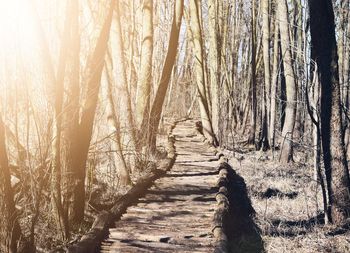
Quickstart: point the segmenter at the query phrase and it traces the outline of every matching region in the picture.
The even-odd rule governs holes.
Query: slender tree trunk
[[[59,59],[58,70],[55,78],[56,82],[52,84],[54,92],[54,107],[53,130],[52,153],[52,173],[51,177],[52,197],[52,202],[54,207],[57,225],[58,230],[62,233],[62,239],[69,239],[70,234],[68,220],[68,215],[64,207],[62,195],[62,181],[63,167],[61,161],[62,126],[63,116],[64,85],[68,56],[68,47],[69,45],[71,32],[70,31],[73,11],[71,11],[75,1],[73,1],[67,4],[66,17]]]
[[[346,48],[345,42],[346,36],[346,24],[348,21],[346,18],[346,14],[345,10],[346,8],[347,0],[341,0],[343,1],[339,1],[339,7],[337,15],[339,15],[339,21],[337,29],[338,33],[338,44],[337,42],[338,50],[338,60],[339,76],[339,80],[341,87],[344,85],[344,79],[343,81],[344,75],[344,67],[345,57],[344,59]],[[343,94],[342,93],[342,88],[341,90],[341,97],[344,98]]]
[[[248,144],[253,145],[255,145],[256,132],[257,110],[257,94],[256,73],[256,21],[255,14],[256,16],[255,4],[255,0],[252,0],[251,23],[251,62],[252,60],[251,67],[251,82],[250,86],[251,96],[251,116],[249,133],[248,140]]]
[[[277,90],[278,76],[279,66],[278,68],[279,62],[279,27],[277,22],[275,22],[274,42],[273,57],[273,69],[272,73],[271,92],[271,99],[270,116],[269,133],[270,143],[271,147],[275,147],[275,143],[276,115],[276,106]]]
[[[152,70],[153,46],[153,38],[154,34],[153,27],[153,0],[144,0],[142,8],[142,36],[141,51],[140,70],[138,78],[136,100],[136,117],[137,127],[139,128],[143,127],[142,122],[146,122],[148,124],[150,105],[150,100],[152,77]],[[146,133],[145,129],[139,129],[141,133]]]
[[[312,66],[312,80],[313,78],[312,85],[310,94],[311,99],[308,97],[310,93],[306,90],[307,94],[306,101],[308,112],[311,118],[313,129],[312,128],[314,155],[313,159],[314,173],[314,179],[321,187],[323,202],[323,208],[324,212],[325,224],[329,224],[328,207],[327,192],[324,178],[321,167],[321,135],[319,113],[319,108],[320,86],[317,73],[316,72],[314,66]]]
[[[162,112],[162,108],[171,77],[172,71],[176,60],[178,44],[179,44],[179,37],[184,6],[184,0],[176,0],[174,7],[174,13],[171,31],[168,45],[168,49],[163,68],[160,80],[156,94],[155,99],[153,103],[150,115],[150,121],[148,134],[149,134],[148,144],[149,144],[151,152],[155,153],[154,152],[156,149],[156,141],[157,133]]]
[[[263,49],[264,73],[264,80],[263,95],[262,116],[261,133],[259,146],[264,150],[266,150],[269,148],[268,125],[268,110],[269,104],[267,94],[269,94],[271,85],[270,56],[270,33],[269,10],[269,0],[262,0],[262,4],[263,26],[263,43],[262,41]]]
[[[118,99],[116,100],[113,95],[114,95],[113,79],[111,75],[112,70],[109,66],[113,64],[107,63],[106,71],[107,79],[108,84],[107,85],[108,109],[108,120],[113,132],[115,133],[115,138],[112,139],[113,155],[116,168],[119,172],[119,187],[124,188],[127,186],[131,185],[131,181],[129,173],[129,169],[126,162],[124,153],[123,148],[121,132],[121,116],[127,116],[124,114],[122,115],[118,113],[116,108],[122,108],[122,102]],[[126,94],[119,94],[119,97],[124,97],[126,101]],[[126,129],[127,125],[123,124]],[[125,84],[122,85],[125,87]]]
[[[300,0],[294,0],[294,8],[295,12],[294,19],[295,26],[294,33],[294,41],[295,49],[295,53],[293,57],[294,61],[294,68],[296,77],[301,77],[303,73],[303,63],[304,65],[302,54],[303,56],[303,44],[302,40],[303,38],[302,33],[303,29],[302,22],[303,15],[302,8]],[[305,111],[304,103],[297,103],[296,116],[296,120],[293,134],[293,138],[296,142],[301,143],[303,136],[303,131],[304,125],[303,114]],[[304,102],[303,92],[305,85],[304,78],[296,78],[296,87],[298,87],[297,92],[297,101],[301,101]]]
[[[74,213],[73,206],[74,201],[73,196],[74,185],[76,180],[75,165],[75,161],[77,156],[78,148],[77,134],[79,130],[79,111],[80,89],[80,43],[79,20],[79,0],[71,0],[72,10],[71,8],[72,14],[70,42],[69,57],[68,65],[69,73],[67,93],[67,99],[64,117],[65,115],[66,128],[64,129],[65,153],[65,176],[64,180],[65,184],[64,199],[64,210],[68,213],[69,223],[73,222],[72,218]]]
[[[78,142],[73,146],[78,149],[73,152],[77,155],[73,161],[74,175],[75,180],[73,188],[73,199],[72,219],[75,224],[79,224],[84,220],[85,200],[85,189],[86,163],[92,134],[94,118],[97,105],[102,73],[104,65],[104,60],[106,52],[115,4],[116,0],[111,0],[108,14],[103,26],[92,57],[90,62],[88,64],[89,77],[87,85],[87,97],[83,106],[81,120],[78,128],[77,137],[74,141]]]
[[[218,44],[218,32],[219,28],[218,21],[218,0],[208,0],[209,16],[209,60],[210,80],[211,106],[212,123],[215,136],[218,136],[219,126],[220,105],[219,104],[219,64],[220,60]]]
[[[217,16],[219,33],[218,40],[219,60],[218,77],[217,81],[219,90],[218,91],[219,112],[218,121],[218,131],[216,135],[219,141],[220,146],[226,147],[232,144],[228,137],[236,129],[237,123],[236,105],[236,101],[233,97],[234,91],[234,78],[236,58],[238,54],[236,52],[236,23],[235,25],[236,18],[233,19],[232,24],[230,22],[230,18],[235,16],[236,8],[229,8],[236,5],[236,1],[234,0],[230,3],[222,1],[217,1],[218,6],[218,12]],[[231,73],[230,74],[228,64],[232,67]],[[232,26],[232,32],[229,30]],[[215,121],[214,117],[212,121]]]
[[[291,45],[289,23],[288,12],[288,8],[286,0],[278,1],[278,8],[277,15],[279,19],[279,25],[281,37],[281,45],[283,60],[284,70],[284,74],[286,82],[286,98],[287,96],[285,115],[285,121],[282,132],[282,136],[280,144],[281,148],[281,152],[280,161],[285,163],[289,162],[293,160],[293,135],[296,116],[297,95],[296,88],[297,90],[295,76],[293,68],[293,63],[291,51]]]
[[[128,142],[131,137],[131,142],[135,149],[139,150],[137,139],[137,127],[134,119],[132,105],[131,94],[131,90],[127,84],[132,80],[127,80],[127,77],[125,65],[126,64],[124,43],[122,35],[121,18],[120,5],[120,1],[117,2],[115,12],[116,10],[116,49],[114,53],[114,59],[116,62],[117,79],[116,82],[117,87],[116,91],[119,92],[118,98],[119,102],[116,103],[122,105],[117,107],[118,108],[121,122],[121,127],[127,129],[129,133],[130,137],[124,142]],[[132,43],[132,40],[129,42]]]
[[[206,92],[206,88],[204,68],[203,46],[202,33],[200,23],[200,13],[199,15],[200,1],[198,0],[189,0],[190,16],[192,36],[192,40],[194,52],[195,60],[195,69],[199,100],[199,104],[202,124],[203,126],[203,132],[209,142],[216,145],[217,143],[213,130],[210,116],[209,112],[208,101]]]
[[[343,76],[344,86],[344,93],[345,98],[344,105],[346,109],[344,110],[345,116],[345,126],[344,124],[345,132],[345,142],[347,150],[347,156],[349,156],[350,154],[350,122],[349,120],[350,114],[349,112],[350,108],[349,94],[350,90],[349,85],[350,87],[350,78],[349,80],[350,71],[350,22],[347,22],[345,46],[344,68],[343,72],[344,78]],[[348,0],[347,3],[347,17],[349,20],[350,16],[350,0]]]
[[[337,45],[335,33],[335,25],[333,7],[331,0],[309,0],[310,14],[310,23],[312,43],[312,58],[317,62],[319,78],[321,86],[321,127],[322,139],[323,157],[326,174],[329,203],[329,212],[332,222],[339,225],[343,223],[350,215],[350,197],[349,188],[350,184],[348,167],[344,142],[344,134],[342,130],[342,115],[338,63]]]

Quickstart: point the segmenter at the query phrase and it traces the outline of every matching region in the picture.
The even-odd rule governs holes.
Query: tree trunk
[[[323,157],[326,174],[329,203],[329,213],[332,222],[338,225],[342,224],[350,215],[350,210],[349,175],[344,142],[344,134],[342,130],[342,116],[339,76],[337,46],[335,32],[335,25],[333,7],[331,0],[309,0],[310,14],[310,22],[312,49],[312,58],[317,62],[319,78],[321,86],[321,129],[322,139]]]
[[[203,44],[201,27],[200,22],[199,7],[200,9],[200,0],[189,0],[190,16],[191,25],[190,28],[192,32],[192,39],[195,61],[195,67],[196,79],[198,91],[199,104],[202,124],[203,126],[203,132],[205,136],[209,142],[216,145],[217,143],[215,136],[213,131],[212,124],[209,112],[208,101],[206,91],[205,75],[204,70]]]
[[[65,166],[64,189],[65,187],[64,196],[64,208],[68,213],[69,223],[72,222],[73,212],[73,193],[75,181],[75,172],[76,168],[74,163],[78,154],[77,155],[79,142],[76,140],[79,126],[79,111],[80,89],[80,45],[79,22],[79,0],[71,0],[72,8],[72,14],[70,42],[69,58],[67,70],[69,68],[69,82],[67,90],[67,98],[65,115],[66,128],[64,129],[65,153]]]
[[[143,127],[142,123],[145,122],[148,124],[150,105],[150,100],[152,77],[152,69],[153,47],[153,38],[154,34],[153,27],[153,0],[144,0],[142,8],[142,38],[141,49],[140,72],[138,78],[136,100],[136,117],[137,127],[139,128]],[[139,129],[141,133],[146,133],[145,129]]]
[[[73,145],[76,149],[73,153],[77,155],[73,161],[74,174],[73,175],[75,181],[73,187],[73,198],[72,196],[73,206],[71,215],[71,219],[75,224],[79,224],[84,220],[85,200],[85,187],[86,165],[90,143],[92,135],[93,125],[98,98],[99,91],[101,82],[101,78],[104,65],[104,60],[107,47],[114,9],[116,0],[111,0],[108,14],[103,26],[99,37],[91,60],[88,64],[88,75],[89,77],[87,85],[87,97],[82,110],[82,115],[75,140],[77,143]]]
[[[264,73],[264,79],[263,96],[262,113],[261,134],[259,142],[259,146],[264,150],[266,150],[269,148],[268,125],[268,113],[269,103],[267,95],[270,91],[271,82],[270,59],[270,33],[269,10],[269,0],[263,0],[262,3],[263,27],[263,43],[262,41],[263,49]]]
[[[291,51],[290,31],[289,27],[288,8],[286,0],[278,1],[278,8],[277,15],[279,19],[279,25],[281,37],[281,45],[283,60],[284,70],[284,74],[286,82],[286,98],[287,96],[285,115],[285,121],[282,132],[282,136],[280,144],[281,148],[281,152],[280,161],[286,163],[287,163],[293,160],[293,134],[296,116],[297,97],[295,76],[293,68],[293,63]]]
[[[68,216],[63,204],[62,191],[62,176],[63,172],[61,160],[61,154],[62,132],[64,89],[65,74],[67,65],[68,55],[68,48],[70,40],[71,30],[70,32],[73,11],[71,11],[75,1],[71,1],[67,6],[64,28],[60,51],[58,68],[56,76],[53,78],[57,81],[52,84],[54,92],[54,107],[53,130],[52,153],[52,173],[51,177],[52,203],[54,207],[56,221],[58,230],[62,233],[62,240],[69,239],[69,233]]]
[[[272,74],[271,91],[271,101],[270,114],[269,135],[270,140],[269,142],[272,148],[276,147],[275,146],[275,142],[276,116],[276,103],[278,76],[279,66],[279,28],[277,20],[275,23],[274,41],[273,58],[273,70]]]
[[[111,75],[111,67],[109,67],[112,63],[108,63],[106,68],[107,82],[108,82],[107,87],[108,109],[108,120],[113,132],[115,137],[112,140],[113,153],[114,161],[116,168],[119,172],[119,187],[124,188],[127,186],[131,185],[131,181],[129,173],[129,169],[126,162],[123,150],[122,138],[121,133],[121,116],[127,116],[124,114],[118,113],[116,108],[125,108],[119,99],[115,100],[113,94],[115,93],[113,88],[113,79]],[[124,96],[125,100],[127,94],[119,94],[119,98]],[[124,128],[129,126],[123,124]],[[115,89],[120,91],[120,89]]]
[[[215,136],[218,136],[219,126],[220,105],[219,104],[219,63],[220,61],[218,43],[218,31],[219,27],[218,22],[218,0],[208,0],[209,18],[209,50],[209,60],[210,82],[211,106],[211,112],[213,129]]]
[[[256,73],[256,21],[255,14],[256,16],[255,5],[255,0],[252,0],[251,19],[251,63],[251,82],[250,86],[251,96],[251,116],[249,133],[248,140],[248,144],[251,145],[255,145],[256,130],[257,112],[257,94]]]
[[[139,149],[137,141],[137,128],[135,123],[134,118],[132,107],[131,92],[128,86],[129,81],[127,79],[127,77],[125,65],[127,61],[125,59],[125,50],[124,43],[122,35],[121,19],[120,4],[120,0],[116,5],[116,40],[116,49],[114,55],[114,61],[116,61],[117,80],[116,81],[117,89],[115,90],[120,93],[118,97],[119,102],[117,104],[123,105],[118,107],[121,123],[121,127],[127,129],[129,133],[130,137],[125,140],[126,146],[129,141],[131,137],[131,142],[137,151]]]
[[[168,88],[173,68],[176,60],[178,44],[179,44],[179,37],[184,6],[184,0],[176,0],[174,7],[174,13],[170,36],[168,45],[168,49],[160,80],[156,94],[155,99],[153,103],[150,115],[150,121],[148,134],[149,134],[148,144],[149,144],[151,152],[154,152],[156,149],[156,141],[157,133],[162,112],[162,109],[164,101]]]
[[[347,156],[349,156],[350,154],[350,123],[349,119],[350,113],[349,114],[350,104],[349,97],[350,87],[349,89],[350,81],[349,77],[350,73],[350,22],[347,22],[346,37],[345,45],[346,45],[345,49],[344,66],[343,72],[344,90],[344,94],[345,98],[344,105],[346,109],[344,111],[345,117],[345,126],[344,124],[345,132],[345,143],[347,151]],[[347,17],[349,20],[350,16],[350,0],[348,0],[347,3]]]

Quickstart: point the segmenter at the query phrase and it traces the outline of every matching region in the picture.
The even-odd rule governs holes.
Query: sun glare
[[[35,36],[34,22],[30,7],[31,1],[29,0],[0,0],[0,39],[1,51],[6,54],[11,54],[15,53],[19,48],[22,53],[29,52],[31,51],[31,47],[33,44]]]

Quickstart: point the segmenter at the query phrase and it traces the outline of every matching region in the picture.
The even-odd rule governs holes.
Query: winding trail
[[[177,124],[173,132],[176,140],[175,142],[177,157],[174,167],[162,178],[157,180],[144,197],[139,200],[137,205],[130,207],[120,220],[115,223],[115,228],[111,228],[109,237],[102,243],[101,252],[121,252],[125,253],[156,252],[213,252],[214,239],[211,231],[215,205],[216,205],[215,195],[216,191],[215,185],[218,178],[218,172],[216,168],[219,163],[216,158],[215,151],[202,141],[202,136],[198,135],[194,127],[195,121],[185,121]]]

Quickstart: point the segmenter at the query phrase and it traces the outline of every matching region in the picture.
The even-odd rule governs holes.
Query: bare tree
[[[271,81],[270,58],[270,15],[269,0],[263,0],[261,3],[262,11],[263,25],[262,23],[263,35],[262,41],[263,50],[264,72],[264,82],[263,91],[262,115],[261,130],[261,134],[258,146],[265,150],[269,149],[269,142],[270,140],[268,134],[269,134],[268,129],[268,109],[270,104],[269,102],[268,95],[270,91],[271,87]]]
[[[71,213],[71,219],[75,224],[79,224],[84,220],[85,200],[85,187],[86,167],[86,163],[91,139],[96,108],[97,107],[98,97],[101,81],[102,72],[104,67],[104,60],[107,48],[113,15],[116,1],[115,0],[111,0],[108,12],[108,14],[104,23],[94,51],[88,66],[87,98],[82,108],[81,118],[75,140],[77,143],[73,144],[75,157],[72,163],[74,170],[74,175],[73,173],[74,180],[72,202],[73,207]]]
[[[273,65],[272,76],[271,87],[270,116],[269,132],[270,144],[273,148],[275,145],[275,135],[276,115],[277,85],[278,78],[279,64],[279,26],[277,21],[275,21],[274,41],[273,52]]]
[[[285,162],[289,162],[293,160],[293,135],[296,116],[297,88],[295,78],[295,74],[293,68],[293,61],[291,51],[291,45],[289,23],[288,12],[288,8],[286,0],[281,0],[283,1],[278,1],[278,8],[277,15],[279,18],[279,24],[281,39],[281,45],[283,61],[285,81],[286,81],[286,95],[287,99],[286,103],[285,118],[280,144],[281,148],[281,154],[280,161]]]
[[[152,75],[153,43],[154,32],[153,29],[153,0],[144,0],[142,8],[142,33],[141,52],[141,56],[137,87],[136,102],[136,121],[139,129],[142,125],[143,120],[148,123],[150,106],[150,99],[151,89]]]
[[[220,53],[218,40],[219,36],[218,37],[219,29],[219,4],[217,0],[208,0],[209,24],[209,56],[208,60],[210,80],[211,109],[211,114],[213,129],[215,136],[218,136],[219,126],[220,107],[219,103],[220,93],[221,92],[219,83]]]
[[[323,159],[325,167],[328,193],[329,203],[329,213],[330,221],[336,224],[342,224],[350,215],[350,188],[349,174],[344,142],[344,134],[342,130],[342,117],[338,62],[337,44],[335,34],[335,28],[333,6],[331,0],[309,0],[310,12],[310,23],[312,42],[312,57],[317,64],[320,83],[322,88],[321,91],[321,128],[323,155]]]
[[[201,25],[200,20],[200,1],[196,0],[190,0],[189,3],[191,31],[192,37],[192,41],[194,53],[195,61],[195,67],[196,79],[198,90],[198,100],[200,109],[201,119],[203,127],[203,132],[210,143],[216,144],[217,142],[213,131],[212,124],[210,116],[209,109],[207,94],[207,85],[205,81],[204,63],[203,50],[203,42]]]
[[[184,0],[176,0],[174,7],[174,13],[172,25],[170,35],[167,54],[165,60],[161,76],[160,81],[152,107],[150,115],[150,121],[148,133],[149,136],[148,143],[152,152],[154,152],[156,148],[156,142],[157,132],[162,112],[162,109],[167,90],[168,90],[169,83],[176,58],[178,50],[177,50],[179,42],[179,36],[180,32],[184,6]]]
[[[251,11],[251,35],[250,39],[251,43],[251,70],[250,89],[251,99],[250,97],[251,103],[251,111],[250,126],[248,140],[248,144],[253,145],[255,145],[257,122],[257,89],[256,72],[257,68],[256,63],[256,53],[257,49],[256,40],[256,5],[255,0],[252,0],[251,3],[252,4]]]

